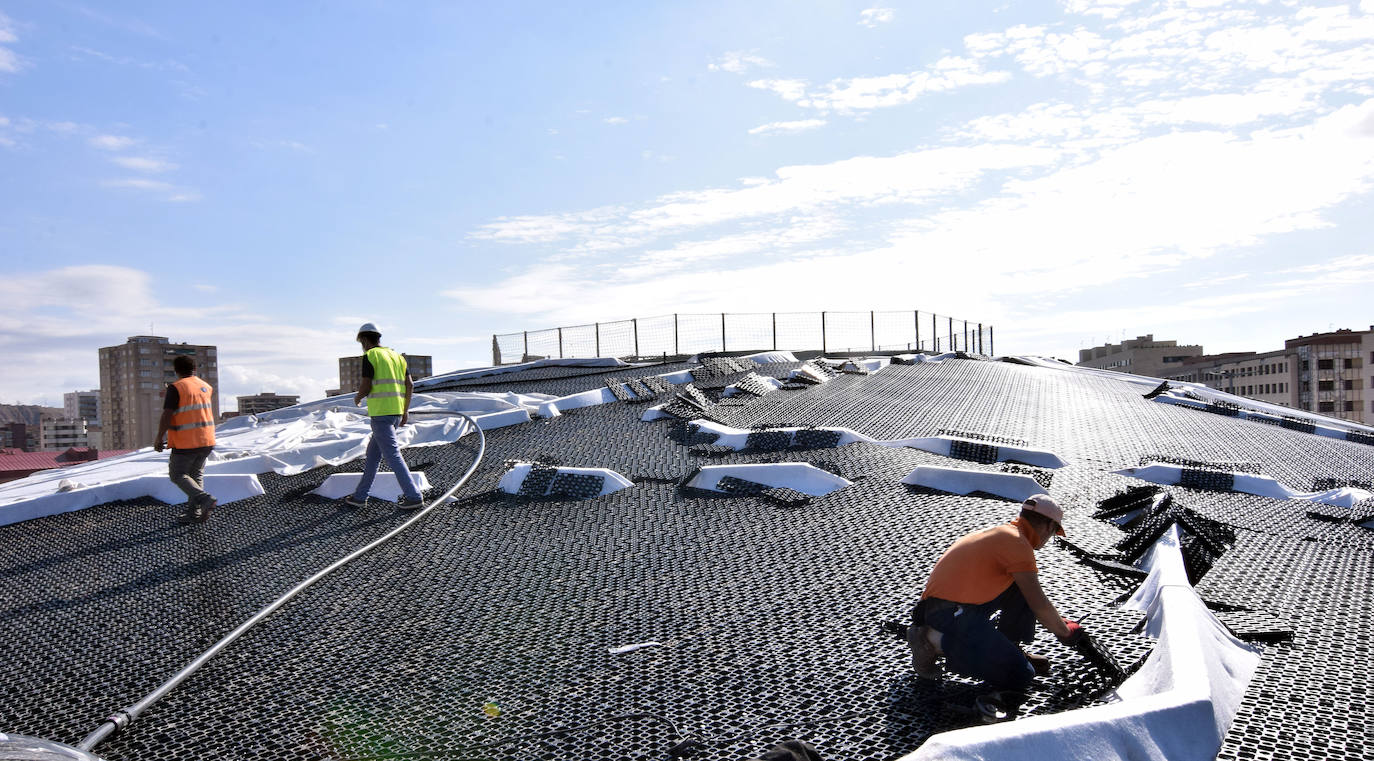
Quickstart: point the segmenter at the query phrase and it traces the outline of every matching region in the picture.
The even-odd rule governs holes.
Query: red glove
[[[1067,636],[1060,637],[1060,641],[1068,645],[1075,645],[1086,636],[1085,631],[1079,623],[1068,619],[1062,619],[1068,631]]]

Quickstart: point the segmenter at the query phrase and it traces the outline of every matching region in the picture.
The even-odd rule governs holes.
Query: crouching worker
[[[942,654],[950,671],[983,681],[996,690],[1023,690],[1037,674],[1049,673],[1049,660],[1045,656],[1026,653],[1020,645],[1033,641],[1036,620],[1066,644],[1076,644],[1083,636],[1081,626],[1061,618],[1040,585],[1034,551],[1042,548],[1053,534],[1063,535],[1061,507],[1047,494],[1038,494],[1022,502],[1020,514],[1009,523],[968,534],[949,547],[934,566],[907,633],[915,671],[921,678],[939,680],[943,672],[938,659]],[[1000,612],[995,623],[990,619]]]

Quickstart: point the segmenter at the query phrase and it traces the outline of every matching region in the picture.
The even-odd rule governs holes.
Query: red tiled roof
[[[33,472],[39,470],[49,469],[88,462],[93,460],[76,460],[65,458],[71,450],[58,450],[34,452],[24,452],[17,449],[0,449],[0,473],[19,471]],[[97,460],[129,453],[135,450],[99,450]]]

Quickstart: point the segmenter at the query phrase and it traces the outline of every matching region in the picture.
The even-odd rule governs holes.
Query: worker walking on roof
[[[180,379],[168,385],[154,445],[155,452],[164,451],[164,438],[172,450],[169,456],[169,478],[188,498],[187,511],[176,519],[182,523],[204,523],[218,502],[203,487],[203,468],[215,444],[215,430],[212,399],[214,391],[210,385],[194,375],[196,367],[193,359],[185,355],[174,358],[173,367]]]
[[[943,654],[947,666],[956,673],[982,680],[995,689],[1023,690],[1037,674],[1049,673],[1049,658],[1025,652],[1021,645],[1033,641],[1036,620],[1066,644],[1075,644],[1084,637],[1082,626],[1061,617],[1040,586],[1034,552],[1044,546],[1052,534],[1064,535],[1061,508],[1048,494],[1038,494],[1023,501],[1019,516],[1008,523],[965,535],[948,548],[934,566],[907,633],[915,672],[922,678],[939,680],[943,674],[938,659]],[[990,618],[1000,611],[996,623]]]
[[[400,484],[403,495],[396,503],[405,510],[423,506],[423,499],[400,452],[395,429],[407,425],[409,408],[413,393],[413,382],[405,359],[401,354],[380,345],[381,333],[373,323],[365,323],[359,328],[356,338],[365,352],[362,364],[362,379],[353,401],[360,406],[365,398],[371,425],[371,436],[367,447],[362,477],[355,492],[343,500],[346,504],[356,507],[365,506],[381,460],[385,458]]]

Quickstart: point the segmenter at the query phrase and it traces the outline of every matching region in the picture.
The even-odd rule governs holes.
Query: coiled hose
[[[466,421],[479,435],[479,447],[472,464],[456,483],[443,494],[391,531],[341,558],[295,586],[253,615],[193,660],[172,677],[136,703],[115,712],[79,743],[78,749],[89,751],[125,728],[165,695],[198,670],[208,661],[244,634],[306,589],[329,574],[387,542],[424,517],[429,511],[449,498],[466,483],[481,462],[485,449],[485,436],[474,419],[463,413],[455,413]]]

